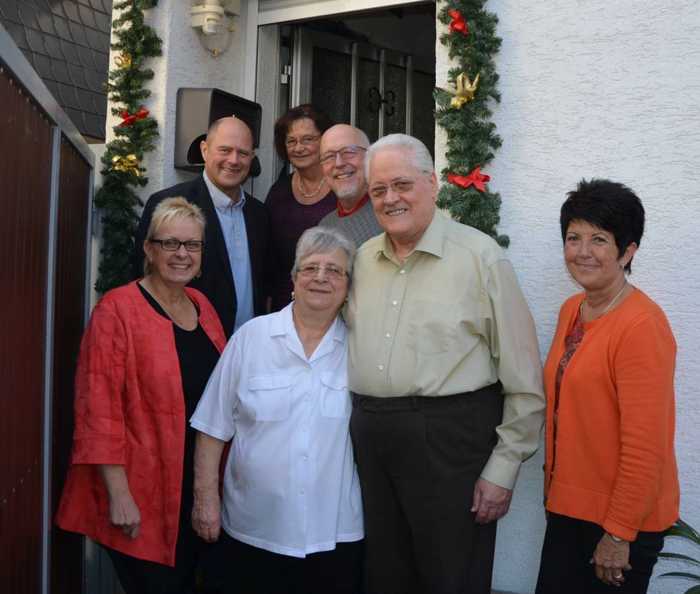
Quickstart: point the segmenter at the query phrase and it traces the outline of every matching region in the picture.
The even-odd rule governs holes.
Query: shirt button
[[[380,364],[379,366],[378,364],[378,369],[381,371],[385,370],[384,369],[384,365]]]
[[[308,455],[303,455],[303,460],[307,461],[308,459]]]
[[[385,338],[389,339],[390,337],[391,339],[391,334],[387,332],[385,335]]]
[[[393,300],[392,303],[393,306],[397,306],[398,305],[398,301],[397,300]]]
[[[300,489],[300,495],[304,495],[305,493],[306,492],[302,489],[301,491]]]
[[[399,274],[403,274],[401,275],[405,274],[405,269],[400,269]]]

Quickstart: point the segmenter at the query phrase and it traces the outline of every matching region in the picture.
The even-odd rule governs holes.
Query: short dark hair
[[[274,127],[274,142],[276,151],[281,159],[288,161],[286,145],[286,137],[291,126],[295,121],[305,118],[311,119],[321,134],[335,124],[327,115],[310,104],[303,104],[291,109],[277,120]]]
[[[645,211],[639,198],[632,190],[623,184],[604,179],[592,179],[588,181],[583,178],[574,191],[569,192],[561,208],[560,221],[562,240],[566,242],[566,235],[570,222],[577,220],[583,221],[613,234],[620,258],[628,247],[633,242],[639,247],[644,230]],[[631,272],[631,261],[625,267],[626,272]]]

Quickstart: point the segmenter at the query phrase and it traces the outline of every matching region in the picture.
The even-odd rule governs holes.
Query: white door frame
[[[333,15],[344,14],[422,3],[427,0],[405,0],[401,1],[393,0],[258,0],[258,25],[285,23]]]

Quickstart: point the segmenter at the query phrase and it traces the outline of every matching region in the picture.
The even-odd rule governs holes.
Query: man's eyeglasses
[[[286,139],[285,144],[288,149],[294,148],[298,144],[306,147],[314,144],[319,141],[320,137],[319,135],[308,135],[302,137],[298,139],[296,138],[290,137]]]
[[[159,244],[162,249],[166,251],[174,252],[179,250],[180,246],[184,246],[187,252],[198,252],[202,251],[205,242],[201,240],[189,240],[183,241],[173,238],[168,238],[166,239],[149,239],[149,242]]]
[[[370,188],[368,193],[372,199],[382,199],[387,195],[389,187],[397,194],[407,193],[411,191],[415,184],[415,180],[403,179],[399,179],[392,182],[389,186],[381,185],[374,186]]]
[[[347,273],[345,270],[332,264],[325,265],[315,264],[307,264],[299,268],[298,271],[301,276],[308,278],[313,278],[317,276],[320,271],[323,271],[326,277],[332,280],[339,280],[345,277]]]
[[[368,150],[366,148],[358,145],[350,145],[335,151],[329,151],[321,155],[320,162],[324,165],[330,163],[335,162],[338,155],[341,157],[341,161],[349,160],[353,158],[361,152]]]

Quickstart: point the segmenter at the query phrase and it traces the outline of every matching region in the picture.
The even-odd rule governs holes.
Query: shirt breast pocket
[[[241,407],[254,421],[281,421],[289,417],[291,408],[292,390],[292,382],[290,377],[281,375],[269,375],[267,376],[255,376],[250,378],[247,393],[241,396]]]
[[[419,354],[437,354],[449,351],[455,343],[459,317],[455,303],[447,303],[428,301],[417,301],[412,304],[409,320],[409,336],[410,344]]]
[[[347,378],[344,373],[340,375],[328,372],[321,374],[321,383],[323,388],[323,392],[321,404],[321,412],[323,417],[338,418],[348,418],[351,413],[351,402],[348,387]]]

